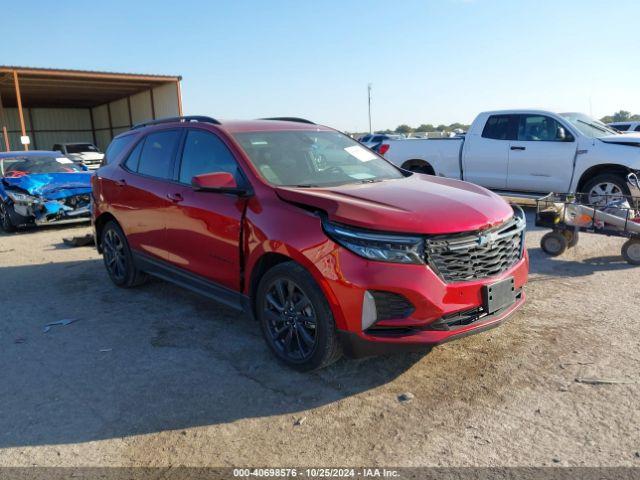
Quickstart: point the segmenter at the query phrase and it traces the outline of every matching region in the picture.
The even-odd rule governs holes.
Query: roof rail
[[[178,116],[176,117],[167,117],[159,119],[141,123],[136,124],[131,128],[132,130],[142,128],[148,126],[166,123],[172,123],[179,122],[183,123],[198,122],[209,123],[217,125],[222,124],[217,120],[207,116]]]
[[[309,124],[315,125],[315,122],[303,118],[295,117],[271,117],[269,118],[262,118],[258,120],[286,121],[293,122]]]

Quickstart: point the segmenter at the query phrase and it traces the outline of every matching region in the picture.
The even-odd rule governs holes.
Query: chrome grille
[[[497,227],[471,234],[467,233],[437,236],[427,238],[425,246],[425,254],[427,262],[445,282],[458,282],[475,280],[499,275],[517,263],[523,255],[524,247],[524,233],[526,221],[522,210],[515,206],[515,214],[512,219]]]

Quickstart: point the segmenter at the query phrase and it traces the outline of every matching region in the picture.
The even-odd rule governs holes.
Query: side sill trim
[[[153,258],[143,253],[132,251],[134,262],[137,268],[151,275],[192,291],[226,305],[236,310],[251,313],[251,303],[249,298],[241,293],[233,290],[169,264],[165,261]]]

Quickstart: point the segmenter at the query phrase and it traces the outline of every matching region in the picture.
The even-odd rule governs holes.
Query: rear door
[[[187,130],[179,161],[168,194],[174,204],[166,211],[167,234],[170,262],[188,271],[236,291],[240,289],[240,242],[241,226],[246,200],[235,195],[192,190],[191,181],[194,176],[206,173],[225,172],[233,174],[238,184],[242,184],[244,180],[233,154],[221,138],[208,130],[193,128]]]
[[[169,182],[173,169],[173,163],[181,135],[180,129],[155,131],[142,138],[131,152],[121,167],[121,175],[115,179],[116,193],[111,203],[114,212],[126,235],[132,249],[163,260],[169,260],[166,241],[165,219],[173,204],[167,196]]]
[[[464,180],[492,189],[507,189],[507,181],[510,143],[516,139],[518,123],[518,115],[512,114],[499,114],[489,116],[480,136],[473,136],[466,139],[463,154]]]
[[[507,189],[526,192],[565,192],[569,190],[577,147],[576,139],[566,128],[555,119],[545,115],[535,114],[520,115],[517,140],[511,142],[509,153],[509,163]]]

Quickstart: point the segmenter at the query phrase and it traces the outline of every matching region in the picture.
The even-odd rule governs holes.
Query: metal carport
[[[77,142],[92,142],[104,150],[113,137],[136,123],[167,116],[182,115],[180,76],[151,75],[6,66],[0,66],[0,150],[35,149],[50,149],[54,143]],[[22,144],[21,137],[29,137],[30,144]]]

